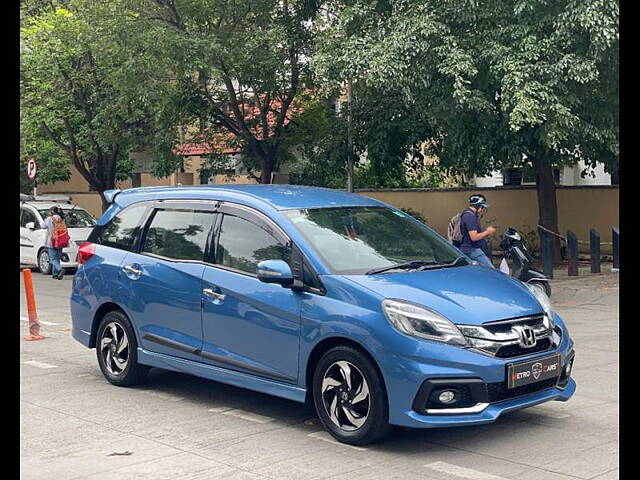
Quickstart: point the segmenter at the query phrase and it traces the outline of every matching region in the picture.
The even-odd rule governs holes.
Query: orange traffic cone
[[[29,336],[24,338],[27,341],[43,340],[47,337],[40,335],[40,326],[38,319],[32,280],[32,273],[30,269],[23,269],[23,276],[27,303],[29,327]]]

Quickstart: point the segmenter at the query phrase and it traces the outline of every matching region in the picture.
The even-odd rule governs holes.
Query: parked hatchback
[[[78,245],[85,242],[96,223],[95,217],[76,205],[48,200],[32,200],[21,202],[20,213],[20,264],[37,266],[42,273],[47,275],[51,273],[51,264],[45,243],[46,237],[46,229],[43,222],[49,215],[49,211],[52,206],[57,206],[63,209],[65,220],[71,240],[70,245],[62,250],[61,263],[62,268],[77,268],[76,258]]]
[[[573,343],[565,326],[543,294],[496,270],[476,265],[430,228],[398,209],[364,196],[311,187],[246,185],[229,187],[159,187],[107,192],[111,205],[78,253],[80,266],[74,278],[71,302],[74,338],[89,348],[96,348],[99,365],[108,382],[126,387],[143,380],[150,366],[183,372],[301,402],[313,401],[322,424],[339,441],[363,445],[381,438],[395,425],[420,428],[484,424],[495,421],[501,414],[552,400],[567,401],[577,388],[570,376],[574,357]]]

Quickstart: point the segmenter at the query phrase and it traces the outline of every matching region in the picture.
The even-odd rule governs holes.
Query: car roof
[[[241,185],[213,185],[191,186],[161,187],[144,187],[125,190],[116,197],[116,202],[128,203],[150,199],[206,199],[227,201],[244,199],[249,204],[264,203],[277,210],[301,209],[306,208],[358,206],[386,206],[385,204],[372,198],[339,190],[325,188],[296,185],[252,184]]]
[[[32,200],[27,202],[21,202],[21,205],[29,205],[37,209],[37,210],[41,210],[48,209],[54,206],[60,207],[64,210],[71,209],[75,207],[75,210],[84,210],[84,209],[76,205],[60,202],[42,201]]]

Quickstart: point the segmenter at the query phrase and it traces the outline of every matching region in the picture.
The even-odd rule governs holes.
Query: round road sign
[[[27,169],[27,174],[29,179],[32,180],[35,178],[37,171],[37,165],[35,159],[31,158],[29,160],[28,158]]]

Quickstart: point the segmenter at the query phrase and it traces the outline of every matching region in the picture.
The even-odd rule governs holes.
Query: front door
[[[150,351],[200,361],[198,354],[202,343],[201,305],[203,264],[206,247],[216,216],[214,212],[203,207],[176,206],[166,205],[153,210],[144,232],[139,253],[130,252],[123,261],[121,275],[128,289],[128,306],[131,310],[138,332],[141,347]]]
[[[216,365],[280,381],[292,383],[297,382],[301,298],[300,294],[276,284],[261,283],[256,276],[256,264],[262,260],[275,259],[290,260],[291,250],[287,237],[269,220],[244,208],[232,207],[223,203],[219,210],[220,216],[217,238],[203,276],[203,339],[202,354],[203,360]]]
[[[42,228],[35,212],[29,208],[24,207],[21,209],[20,226],[20,262],[29,265],[37,265],[37,252],[39,247],[44,245],[44,238],[46,233]],[[26,225],[33,222],[34,229],[27,228]]]

